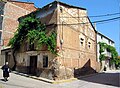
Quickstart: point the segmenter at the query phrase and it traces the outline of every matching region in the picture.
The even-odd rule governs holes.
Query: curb
[[[10,72],[12,73],[23,76],[30,78],[31,78],[42,81],[53,84],[58,84],[62,83],[71,82],[79,79],[76,78],[71,78],[69,79],[56,81],[47,79],[45,78],[33,76],[31,76],[27,74],[21,73],[14,71]]]
[[[70,78],[70,79],[57,81],[56,81],[51,84],[58,84],[63,83],[70,82],[78,80],[77,78]]]
[[[71,78],[69,79],[56,81],[47,79],[45,78],[39,77],[39,78],[34,76],[30,76],[30,78],[31,78],[42,81],[53,84],[58,84],[62,83],[71,82],[77,80],[77,78]]]

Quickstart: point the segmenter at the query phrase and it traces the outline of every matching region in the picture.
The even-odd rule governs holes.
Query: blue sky
[[[120,0],[59,0],[59,1],[72,5],[86,8],[88,12],[88,16],[106,15],[107,14],[119,13],[120,11],[119,10],[120,7],[119,6]],[[115,42],[115,46],[118,52],[120,51],[119,49],[120,43],[119,39],[120,25],[120,19],[119,20],[107,22],[102,23],[98,23],[96,24],[97,28],[97,31],[101,32],[103,34],[111,39]],[[49,3],[55,1],[53,0],[20,0],[23,1],[29,1],[34,2],[36,6],[41,7],[42,7]],[[120,17],[120,15],[118,15],[120,14],[111,16],[99,17],[91,17],[90,19],[93,23],[93,21],[102,20],[114,18],[119,16]]]

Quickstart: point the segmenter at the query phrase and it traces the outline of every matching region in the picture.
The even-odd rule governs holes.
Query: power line
[[[120,17],[115,17],[117,18],[114,18],[103,20],[96,21],[92,22],[80,23],[67,24],[62,23],[64,24],[57,24],[60,25],[75,25],[82,24],[95,23],[99,23],[106,22],[110,21],[108,22],[118,20],[120,19]],[[54,25],[58,25],[56,24],[47,24],[49,25],[45,25],[48,27]],[[8,39],[3,39],[6,40],[11,38],[6,38]],[[118,46],[118,45],[117,44],[117,46]]]
[[[97,23],[108,22],[118,20],[120,19],[120,17],[116,17],[114,18],[103,20],[96,21],[92,22],[80,23],[67,24],[62,23],[64,24],[58,24],[59,25],[75,25],[84,24],[93,23]],[[45,26],[51,26],[55,24],[49,24]],[[7,39],[3,39],[5,40],[9,39],[8,37]],[[57,24],[56,24],[56,25],[57,25]]]
[[[114,18],[103,20],[95,21],[91,23],[97,23],[109,21],[113,20],[117,20],[120,19],[120,17],[116,17]]]
[[[100,15],[92,16],[86,16],[76,17],[72,17],[60,16],[63,18],[85,18],[90,17],[88,18],[97,17],[104,17],[109,16],[120,15],[120,13],[113,13],[109,14]]]
[[[120,13],[111,13],[113,14],[107,14],[103,15],[91,16],[88,17],[100,17],[111,16],[116,15],[120,15]]]
[[[66,24],[58,24],[61,25],[73,25],[84,24],[93,23],[97,23],[108,22],[118,20],[120,19],[120,17],[116,17],[114,18],[102,20],[99,20],[91,22],[79,23]]]

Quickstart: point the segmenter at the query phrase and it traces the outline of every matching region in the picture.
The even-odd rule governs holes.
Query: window
[[[0,7],[1,8],[0,13],[0,30],[2,30],[2,26],[3,20],[3,9],[2,11],[3,7]]]
[[[63,10],[62,7],[60,7],[60,11],[62,14]]]
[[[35,50],[35,48],[34,45],[35,47],[34,42],[33,44],[30,40],[29,46],[29,50]]]
[[[43,57],[43,67],[48,67],[48,57],[49,56],[45,55]]]
[[[80,38],[80,44],[82,47],[84,43],[84,39],[82,38]]]
[[[109,45],[110,44],[110,40],[108,40]]]
[[[29,46],[29,50],[34,50],[34,44],[30,44]]]
[[[92,43],[88,42],[88,46],[90,49],[91,45],[91,44]]]

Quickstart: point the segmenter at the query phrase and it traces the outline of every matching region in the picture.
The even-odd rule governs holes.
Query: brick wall
[[[55,75],[56,77],[56,74],[58,78],[63,79],[62,76],[65,77],[66,71],[66,69],[71,68],[68,73],[73,73],[73,71],[72,71],[74,68],[77,69],[78,74],[79,72],[79,68],[81,72],[82,70],[84,75],[86,72],[90,73],[89,69],[90,70],[96,70],[96,38],[95,31],[90,23],[88,24],[76,24],[79,23],[84,23],[89,22],[89,19],[87,18],[78,18],[81,16],[87,16],[87,11],[82,9],[74,8],[69,6],[63,5],[50,4],[50,5],[43,8],[36,14],[39,19],[43,22],[41,23],[52,24],[58,24],[55,26],[50,26],[46,29],[51,30],[56,30],[57,32],[57,46],[58,46],[60,50],[58,54],[60,55],[56,57],[50,56],[50,54],[45,52],[49,52],[47,51],[33,52],[29,51],[25,53],[21,51],[17,53],[23,53],[20,55],[16,55],[18,64],[16,65],[18,66],[17,70],[20,71],[26,71],[27,67],[31,66],[29,61],[30,59],[29,55],[38,55],[39,58],[37,63],[37,68],[39,68],[42,77],[46,77],[52,74],[54,73],[52,72],[53,73],[48,73],[51,71],[47,71],[52,69],[53,61],[55,62],[53,63],[57,62],[55,65],[59,68],[60,75],[56,72]],[[4,23],[6,24],[10,24],[10,22],[13,22],[13,24],[10,25],[6,27],[5,25],[5,29],[9,29],[14,24],[18,25],[18,23],[14,23],[14,21],[15,19],[13,18],[17,18],[20,15],[24,15],[26,10],[18,10],[22,8],[20,8],[14,9],[14,5],[9,4],[9,9],[16,10],[18,11],[16,15],[9,15],[14,13],[14,10],[13,12],[9,12],[7,8],[6,12],[8,15],[9,16],[4,19],[8,19],[10,20]],[[49,59],[48,64],[49,62],[49,67],[47,68],[41,68],[41,63],[43,63],[42,58],[44,57],[41,55],[48,55]],[[80,40],[82,37],[84,41],[82,46],[80,43]],[[90,43],[90,48],[88,45],[89,41]],[[27,62],[25,63],[27,64],[23,64],[23,61]],[[20,70],[24,68],[25,68],[24,70]],[[55,73],[55,70],[59,70],[57,69],[55,69],[54,71]],[[18,26],[14,26],[15,28]],[[8,33],[4,34],[7,35],[7,34]],[[80,69],[84,68],[83,69],[83,70]],[[13,31],[12,29],[11,31]],[[21,68],[22,66],[23,68]],[[12,34],[11,35],[12,37]],[[43,53],[45,54],[42,54]],[[58,59],[58,62],[57,61]]]
[[[27,3],[14,1],[10,1],[6,3],[4,10],[3,26],[2,28],[3,32],[2,34],[3,44],[4,46],[8,46],[7,45],[11,37],[12,39],[13,36],[15,31],[16,31],[19,24],[17,20],[18,20],[19,17],[29,14],[31,12],[36,10],[36,8],[35,8],[33,3]]]
[[[26,2],[28,3],[24,2],[15,1],[11,1],[10,3],[22,8],[27,10],[31,12],[36,10],[37,9],[34,5],[34,3],[32,3]]]
[[[94,70],[98,69],[96,67],[96,35],[95,31],[90,22],[88,18],[84,17],[84,18],[81,17],[86,16],[87,16],[87,11],[85,10],[80,9],[76,8],[69,7],[62,5],[60,5],[58,9],[58,22],[59,24],[57,34],[58,34],[57,41],[57,46],[61,48],[60,49],[59,53],[61,57],[61,59],[60,60],[63,65],[67,67],[76,68],[90,67],[91,68]],[[83,45],[80,44],[80,39],[83,38]],[[79,23],[89,23],[87,24],[77,24]],[[63,43],[61,44],[60,42],[62,39]],[[90,48],[88,45],[89,41],[90,43]]]

